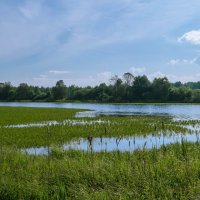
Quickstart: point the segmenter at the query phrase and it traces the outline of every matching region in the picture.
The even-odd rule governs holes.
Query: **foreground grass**
[[[151,151],[143,150],[132,153],[122,153],[118,152],[102,153],[94,153],[74,151],[65,152],[60,149],[55,149],[49,157],[41,156],[30,156],[22,154],[15,150],[2,149],[0,156],[0,199],[152,199],[200,199],[200,143],[191,144],[182,142],[182,144],[175,144],[168,147],[164,147],[160,149],[152,149]]]

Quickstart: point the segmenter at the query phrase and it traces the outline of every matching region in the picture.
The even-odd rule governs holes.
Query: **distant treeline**
[[[134,76],[130,73],[125,73],[121,79],[117,76],[112,77],[109,84],[103,83],[97,86],[93,87],[90,86],[86,87],[79,87],[74,85],[70,86],[66,86],[63,81],[64,80],[59,80],[54,87],[44,87],[30,86],[26,83],[22,83],[17,87],[12,86],[11,82],[0,83],[0,100],[3,101],[83,101],[106,102],[168,102],[191,103],[200,103],[200,82],[192,82],[184,83],[178,82],[174,83],[170,83],[166,77],[162,78],[155,78],[152,82],[145,75],[141,76]]]

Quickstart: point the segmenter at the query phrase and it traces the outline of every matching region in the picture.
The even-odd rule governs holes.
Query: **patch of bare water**
[[[88,139],[82,138],[78,140],[72,141],[64,144],[62,147],[64,150],[68,150],[72,149],[74,150],[89,151],[92,149],[92,151],[97,152],[105,151],[108,152],[115,151],[119,151],[123,152],[125,151],[134,152],[132,151],[143,149],[143,148],[150,149],[154,147],[159,148],[163,145],[167,145],[175,143],[181,143],[182,141],[193,142],[199,142],[200,140],[200,135],[196,133],[190,134],[180,134],[182,133],[177,134],[161,133],[163,134],[155,135],[151,134],[146,136],[142,136],[120,137],[102,137],[92,138],[91,142]],[[29,148],[22,150],[28,154],[35,155],[47,155],[48,153],[48,148],[46,147],[42,147],[38,148]]]

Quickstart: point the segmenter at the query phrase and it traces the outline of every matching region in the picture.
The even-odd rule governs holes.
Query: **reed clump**
[[[184,143],[171,145],[161,149],[143,150],[139,150],[135,152],[107,152],[93,153],[93,159],[90,152],[86,152],[70,150],[61,154],[53,153],[50,155],[51,163],[51,176],[49,176],[49,160],[44,156],[33,156],[22,154],[16,149],[8,150],[4,149],[0,156],[0,171],[1,175],[0,184],[0,196],[4,199],[38,199],[42,198],[57,199],[98,199],[105,198],[109,199],[111,193],[113,199],[198,199],[200,190],[200,162],[199,158],[200,150],[200,143]]]

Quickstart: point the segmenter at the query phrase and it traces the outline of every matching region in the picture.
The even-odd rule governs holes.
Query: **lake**
[[[134,115],[160,115],[171,116],[175,119],[181,119],[185,120],[192,119],[200,119],[200,105],[196,104],[108,104],[86,103],[43,103],[23,102],[1,102],[0,106],[6,106],[29,107],[41,107],[64,108],[75,108],[93,110],[79,113],[77,113],[76,117],[92,117],[106,115],[115,115],[119,116]]]

